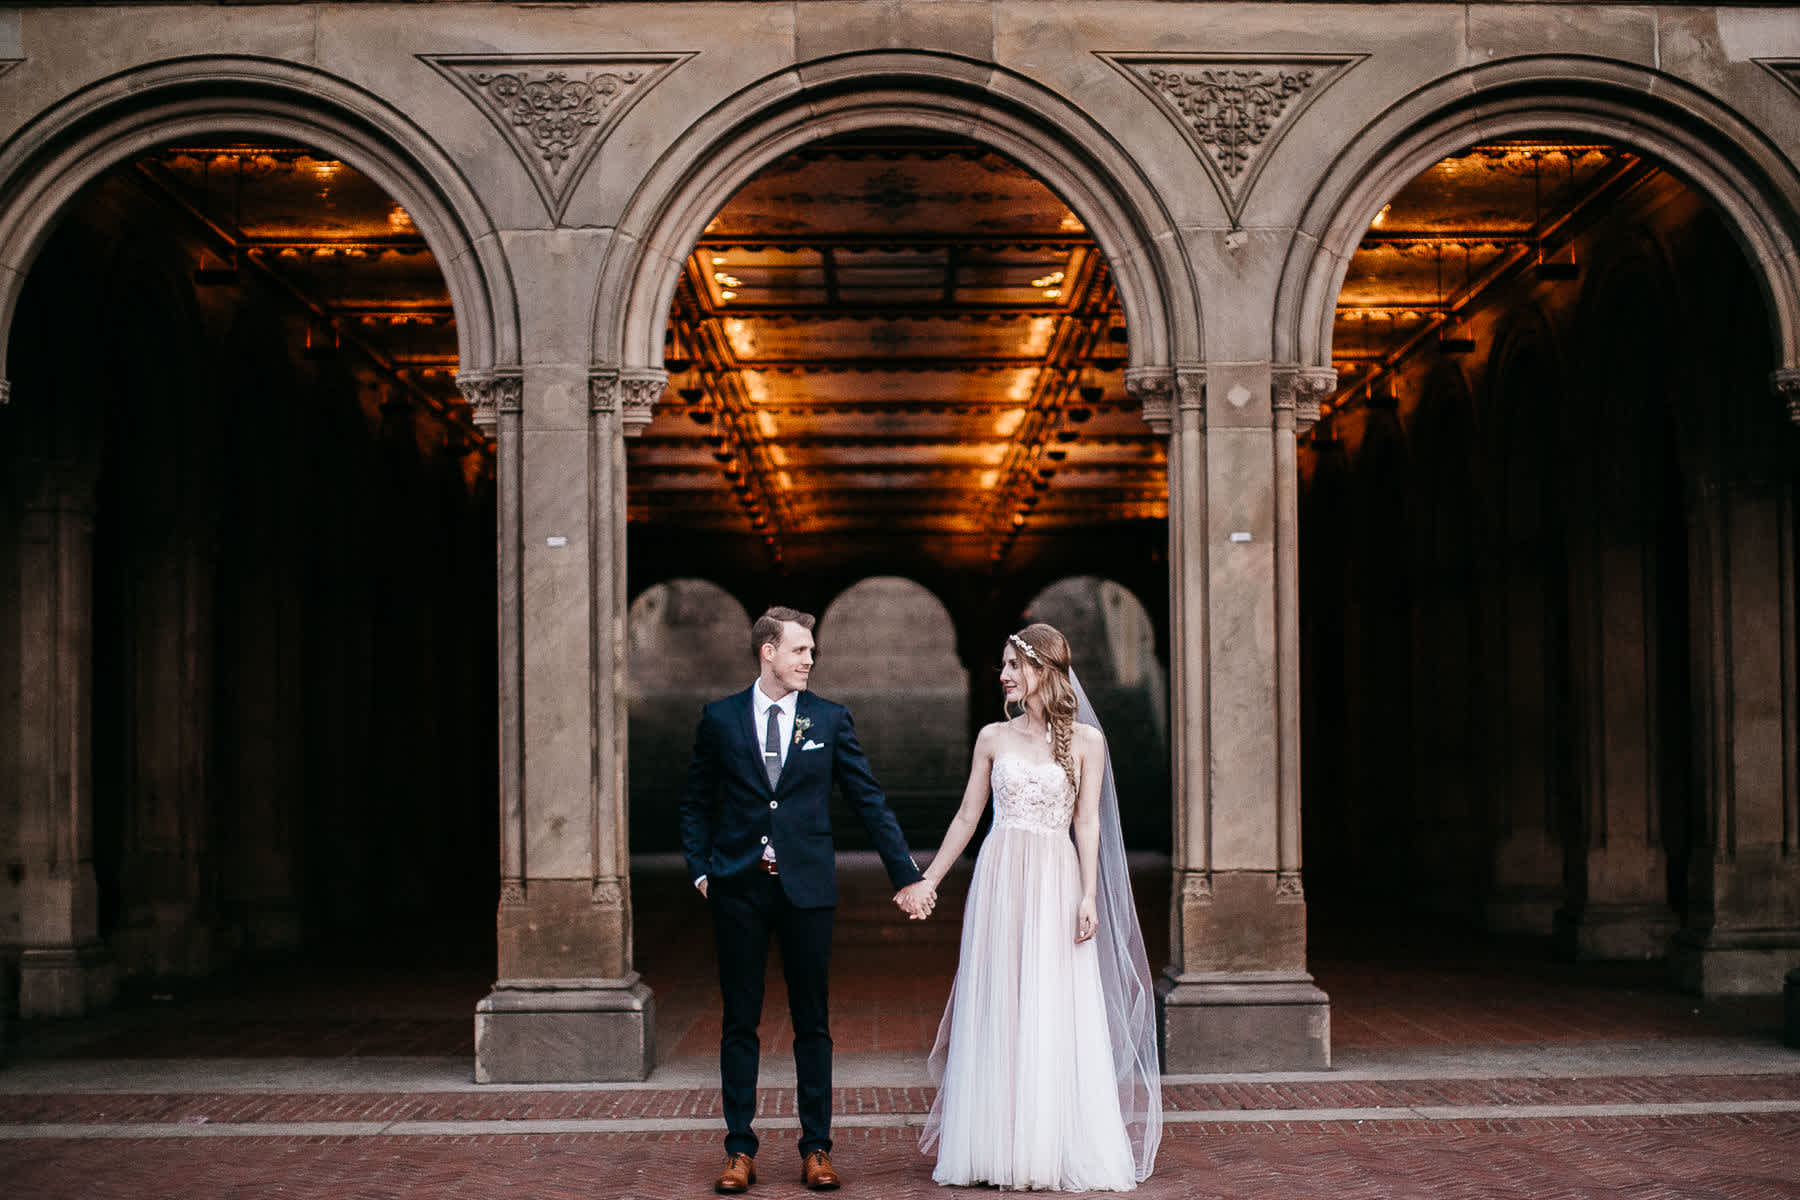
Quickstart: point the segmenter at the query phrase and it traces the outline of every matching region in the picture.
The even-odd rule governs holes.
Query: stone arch
[[[872,606],[873,612],[866,610],[855,614],[865,616],[926,619],[939,626],[946,639],[945,647],[953,653],[955,628],[949,609],[938,595],[923,583],[903,576],[870,576],[847,586],[834,597],[820,616],[818,628],[822,638],[826,631],[843,624],[846,612],[860,606]],[[869,648],[868,653],[880,656],[892,653],[894,648],[880,641],[885,635],[898,631],[860,627],[855,635],[856,642]]]
[[[0,152],[0,336],[10,331],[22,282],[68,202],[100,173],[155,146],[186,137],[253,133],[295,141],[339,157],[378,184],[407,210],[441,266],[457,318],[459,365],[463,373],[482,373],[519,363],[519,336],[515,290],[495,230],[475,191],[446,153],[409,119],[361,88],[312,68],[248,57],[211,56],[163,61],[114,75],[68,96],[27,123]],[[5,378],[5,346],[0,340],[0,380]]]
[[[1129,631],[1148,633],[1148,644],[1154,644],[1155,628],[1150,608],[1130,584],[1109,576],[1075,575],[1057,579],[1039,588],[1025,607],[1024,616],[1029,621],[1043,620],[1055,625],[1058,608],[1067,604],[1066,594],[1074,590],[1093,588],[1098,607],[1094,615],[1106,623],[1110,617],[1121,617],[1132,626],[1142,628]],[[1103,676],[1113,679],[1118,673],[1118,663],[1108,663],[1102,670],[1089,669],[1097,681]],[[1077,670],[1081,667],[1084,652],[1072,644]],[[1081,629],[1065,630],[1072,637],[1080,637]],[[1136,679],[1136,671],[1128,671],[1132,678]]]
[[[716,583],[701,577],[666,578],[644,588],[633,598],[626,618],[627,654],[626,691],[629,843],[634,853],[669,852],[678,848],[676,824],[672,817],[680,802],[696,724],[703,704],[741,690],[755,677],[755,661],[749,646],[751,616],[738,598]]]
[[[1132,367],[1168,370],[1178,363],[1197,363],[1201,357],[1200,297],[1171,215],[1135,162],[1091,118],[1050,90],[999,67],[943,54],[905,50],[843,54],[790,68],[738,93],[695,122],[656,165],[626,206],[603,265],[594,304],[593,362],[633,377],[662,381],[663,332],[684,257],[711,218],[761,167],[803,144],[858,130],[910,127],[973,138],[1011,157],[1057,193],[1088,226],[1112,270],[1126,318]]]
[[[669,651],[650,627],[689,631],[676,648],[682,677],[690,679],[696,670],[705,675],[737,669],[730,681],[747,680],[754,672],[754,658],[749,648],[750,616],[736,596],[714,582],[699,578],[666,579],[643,589],[630,604],[628,622],[633,696],[637,695],[645,681],[639,667],[647,664],[645,656]],[[702,687],[711,687],[714,681],[709,678],[700,681]]]
[[[1474,141],[1550,131],[1568,131],[1615,140],[1653,155],[1716,206],[1758,272],[1776,345],[1777,368],[1800,369],[1800,216],[1791,200],[1800,190],[1796,170],[1755,126],[1712,97],[1667,76],[1634,64],[1594,58],[1546,55],[1521,57],[1462,70],[1439,79],[1391,106],[1344,145],[1306,207],[1284,262],[1274,310],[1272,359],[1323,368],[1331,363],[1334,309],[1352,254],[1384,202],[1431,164]]]
[[[902,576],[871,576],[844,588],[823,611],[816,631],[820,655],[811,686],[825,698],[848,705],[854,715],[859,738],[902,828],[916,847],[930,844],[942,833],[954,811],[967,775],[969,756],[969,673],[957,655],[956,630],[950,611],[937,594],[923,584]],[[861,823],[848,817],[833,822],[841,846],[863,847]]]
[[[1119,791],[1123,829],[1129,848],[1167,850],[1172,824],[1165,798],[1170,795],[1170,719],[1167,666],[1156,656],[1156,628],[1149,608],[1134,589],[1115,579],[1089,575],[1066,576],[1041,588],[1024,608],[1025,619],[1053,624],[1067,636],[1075,669],[1105,728]]]

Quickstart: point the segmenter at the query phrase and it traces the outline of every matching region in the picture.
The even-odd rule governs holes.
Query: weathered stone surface
[[[74,947],[24,950],[19,959],[17,1012],[23,1018],[62,1017],[77,1016],[103,1008],[112,1002],[117,992],[118,976],[117,965],[111,952],[97,942]]]
[[[619,978],[628,968],[628,925],[617,902],[597,895],[592,879],[544,878],[530,878],[515,896],[503,895],[498,909],[499,975],[502,980]]]
[[[1181,907],[1183,935],[1180,963],[1182,979],[1212,973],[1272,971],[1304,971],[1306,959],[1305,903],[1298,894],[1285,894],[1276,871],[1214,870],[1207,876],[1208,890],[1203,897],[1176,888],[1172,900]]]
[[[642,1080],[652,1068],[654,1008],[650,992],[634,975],[615,984],[559,987],[502,984],[479,1003],[475,1017],[476,1081],[482,1083],[534,1083]]]
[[[1330,1066],[1330,1010],[1326,994],[1311,984],[1310,978],[1177,978],[1165,975],[1157,984],[1164,1073],[1327,1070]]]
[[[926,5],[897,0],[802,0],[794,5],[796,59],[803,62],[840,54],[881,48],[938,51],[979,60],[991,60],[994,50],[994,5],[978,0],[952,0]]]

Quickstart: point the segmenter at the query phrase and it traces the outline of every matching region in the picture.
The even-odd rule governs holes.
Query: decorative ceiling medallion
[[[1367,55],[1279,55],[1149,54],[1095,52],[1098,56],[1120,71],[1174,120],[1211,176],[1235,227],[1254,182],[1271,151],[1309,105],[1333,82]]]
[[[673,69],[695,55],[691,52],[668,55],[419,55],[471,98],[507,139],[521,159],[554,220],[560,220],[574,189],[609,131],[643,95]]]
[[[1752,60],[1800,97],[1800,59],[1788,58],[1757,58]]]

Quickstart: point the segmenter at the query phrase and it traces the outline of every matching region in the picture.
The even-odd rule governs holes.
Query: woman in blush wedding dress
[[[1161,1099],[1150,976],[1132,901],[1106,744],[1071,668],[1067,642],[1057,629],[1039,622],[1007,638],[1000,673],[1010,719],[981,730],[961,806],[925,876],[934,891],[972,837],[992,791],[994,823],[979,852],[965,910],[958,969],[929,1064],[939,1088],[919,1145],[938,1156],[932,1178],[942,1185],[988,1184],[1010,1189],[1129,1190],[1150,1174],[1161,1133]]]

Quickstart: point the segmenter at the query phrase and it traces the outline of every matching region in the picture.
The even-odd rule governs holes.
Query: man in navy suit
[[[792,1019],[803,1182],[814,1191],[836,1188],[841,1181],[830,1163],[831,1067],[827,980],[836,898],[835,856],[827,806],[834,783],[856,809],[897,890],[896,903],[915,918],[928,914],[933,899],[857,740],[848,710],[806,692],[813,658],[813,616],[778,606],[757,619],[751,633],[760,673],[752,687],[703,708],[681,807],[681,833],[690,876],[710,906],[714,921],[723,1005],[721,1073],[727,1161],[715,1188],[720,1193],[744,1192],[754,1181],[758,1139],[752,1130],[760,1046],[758,1033],[770,936],[779,941]]]

